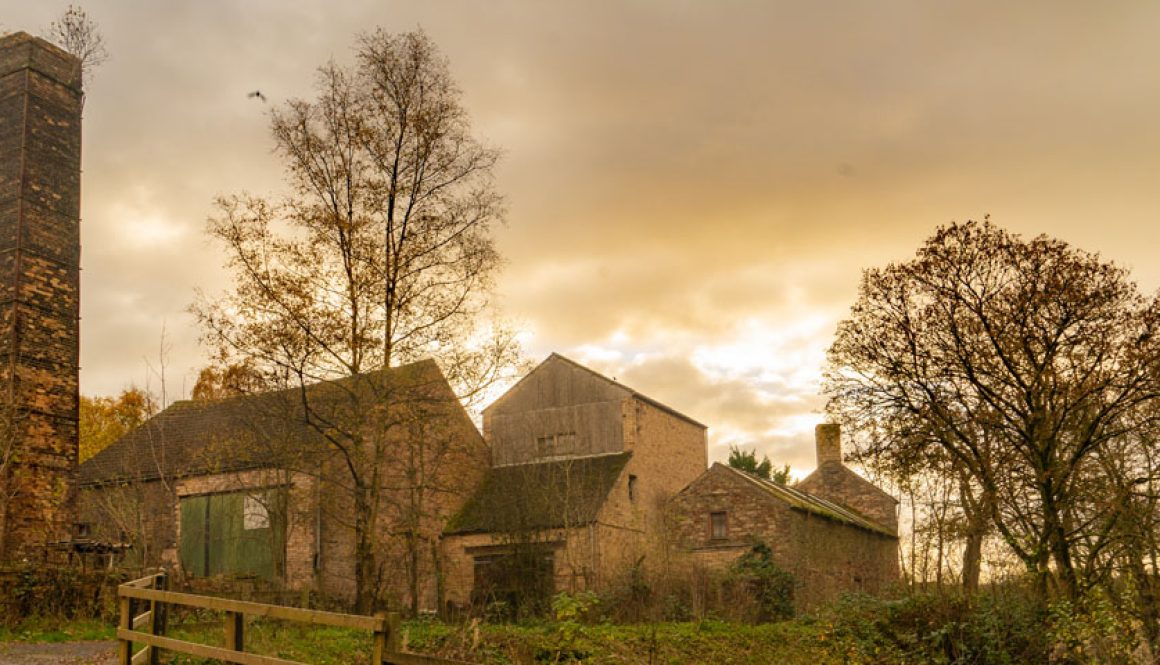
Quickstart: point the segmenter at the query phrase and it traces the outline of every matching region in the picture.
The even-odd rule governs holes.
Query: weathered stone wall
[[[897,500],[844,465],[842,451],[839,425],[830,423],[816,425],[815,432],[817,455],[817,469],[796,486],[800,490],[848,507],[896,533],[898,527]]]
[[[594,582],[599,585],[615,578],[639,561],[647,568],[656,563],[667,540],[665,514],[667,501],[706,470],[707,461],[707,429],[635,395],[622,400],[620,411],[624,436],[623,449],[633,453],[597,516],[597,538],[594,544],[593,561]]]
[[[81,126],[80,61],[48,43],[20,32],[0,38],[0,431],[0,496],[11,497],[0,501],[0,560],[22,557],[47,541],[66,536],[73,521],[72,486],[78,452],[79,234]]]
[[[771,549],[776,562],[796,578],[795,606],[804,609],[835,599],[840,593],[854,591],[878,591],[887,588],[898,580],[898,539],[852,526],[830,518],[795,508],[754,488],[730,470],[716,466],[671,501],[671,519],[676,537],[696,563],[712,568],[725,567],[757,542],[763,542]],[[725,539],[713,539],[709,516],[715,511],[726,514],[727,532]]]
[[[400,418],[400,425],[389,433],[387,462],[382,469],[383,481],[375,537],[383,595],[393,606],[411,606],[410,571],[416,558],[420,609],[433,610],[439,607],[438,577],[445,574],[447,563],[438,539],[446,523],[479,487],[490,464],[489,448],[445,382],[431,388],[437,391],[419,412]],[[325,476],[333,480],[322,485],[319,587],[326,595],[349,602],[354,600],[356,555],[355,513],[349,473],[343,467],[326,470]],[[418,527],[414,558],[404,534],[410,525]],[[422,480],[423,492],[410,493],[415,479]]]
[[[534,542],[550,548],[553,554],[554,590],[572,592],[599,587],[598,561],[599,549],[605,541],[600,534],[601,527],[595,524],[569,529],[552,529],[535,534]],[[456,607],[464,607],[470,604],[475,583],[474,559],[477,555],[510,552],[510,545],[501,535],[476,533],[444,536],[442,547],[445,562],[444,575],[447,603]]]

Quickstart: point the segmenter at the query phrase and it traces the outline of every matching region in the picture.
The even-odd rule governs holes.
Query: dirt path
[[[45,643],[0,643],[0,665],[115,665],[116,641],[84,641],[79,642]]]

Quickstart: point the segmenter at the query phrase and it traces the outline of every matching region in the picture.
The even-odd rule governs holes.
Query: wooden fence
[[[400,616],[394,613],[379,613],[372,617],[311,610],[168,591],[166,574],[157,573],[118,586],[119,622],[117,637],[119,642],[118,665],[158,665],[160,649],[243,665],[308,665],[300,662],[245,652],[245,616],[249,615],[309,624],[367,630],[373,632],[372,665],[470,665],[469,663],[401,651],[399,641]],[[224,612],[224,647],[217,647],[165,637],[167,605],[178,605]],[[148,608],[140,614],[134,613],[143,608]],[[144,647],[134,653],[137,645]]]

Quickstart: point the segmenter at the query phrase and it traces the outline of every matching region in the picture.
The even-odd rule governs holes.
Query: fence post
[[[387,631],[386,648],[389,653],[397,653],[401,651],[401,615],[397,612],[389,612],[387,615]]]
[[[150,614],[150,622],[149,633],[156,636],[164,633],[162,617],[163,608],[164,604],[155,600],[149,600]],[[166,586],[166,576],[164,572],[160,572],[154,576],[152,587],[156,590],[164,590]],[[160,655],[159,650],[155,647],[149,646],[149,665],[159,665],[159,659]]]
[[[373,645],[371,665],[381,665],[387,661],[386,656],[387,633],[388,629],[386,612],[380,611],[375,613],[375,617],[378,621],[373,638]]]
[[[225,648],[235,651],[244,651],[244,613],[228,611],[225,614]]]
[[[128,630],[132,628],[132,599],[127,597],[119,597],[119,628]],[[122,638],[119,641],[118,665],[132,665],[132,642]]]

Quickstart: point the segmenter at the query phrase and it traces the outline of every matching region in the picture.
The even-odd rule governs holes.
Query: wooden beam
[[[159,575],[164,575],[161,573],[157,573],[121,584],[120,587],[139,588],[150,588],[154,586],[156,579]]]
[[[123,599],[134,598],[150,600],[179,605],[293,621],[315,625],[324,625],[373,631],[382,629],[383,619],[370,616],[352,615],[272,605],[214,597],[209,597],[176,592],[122,587],[119,592]]]
[[[229,650],[222,648],[184,641],[172,638],[139,633],[123,629],[118,629],[117,634],[119,639],[130,640],[152,646],[201,657],[215,659],[239,665],[307,665],[301,662],[287,660],[279,658]]]
[[[147,626],[151,627],[153,619],[153,611],[149,611],[134,617],[132,624],[132,630],[138,630]]]

